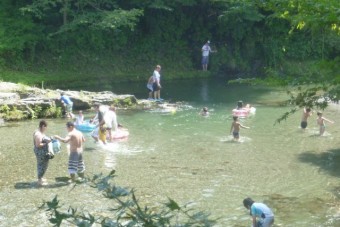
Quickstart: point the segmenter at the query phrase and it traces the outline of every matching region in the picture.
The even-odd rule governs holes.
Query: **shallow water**
[[[192,208],[207,211],[220,218],[218,226],[250,226],[250,218],[242,203],[243,198],[250,196],[256,201],[263,201],[274,209],[276,226],[340,226],[339,180],[340,172],[340,151],[338,138],[340,127],[336,120],[340,110],[332,107],[325,111],[325,117],[335,120],[335,124],[327,125],[325,136],[319,137],[314,114],[309,120],[309,125],[305,133],[299,128],[301,113],[297,113],[281,124],[274,125],[275,120],[288,108],[273,104],[285,98],[284,92],[265,88],[233,85],[229,86],[220,81],[196,80],[164,84],[163,98],[175,101],[183,101],[179,109],[165,113],[157,110],[139,111],[130,111],[118,110],[118,121],[130,130],[130,135],[127,140],[104,145],[94,143],[89,134],[85,134],[87,140],[84,155],[88,175],[101,172],[106,173],[115,168],[118,176],[116,180],[118,185],[132,187],[136,189],[142,203],[151,206],[158,202],[164,202],[168,196],[181,204],[192,202]],[[43,200],[50,200],[57,194],[63,204],[75,206],[100,213],[106,211],[107,205],[98,193],[86,185],[81,185],[75,188],[62,182],[67,175],[67,155],[66,148],[51,161],[46,176],[50,186],[43,188],[35,188],[36,162],[32,147],[32,134],[38,124],[38,120],[7,124],[0,126],[0,168],[1,172],[0,185],[0,226],[46,226],[47,218],[43,212],[36,210]],[[239,142],[233,141],[229,133],[232,119],[230,113],[239,98],[257,107],[256,115],[240,121],[251,129],[241,129],[241,138]],[[48,120],[48,135],[66,135],[65,119]],[[148,94],[142,85],[132,84],[127,87],[121,86],[117,93],[129,93],[129,89],[133,90],[138,98]],[[197,114],[204,105],[210,109],[210,117],[202,117]]]

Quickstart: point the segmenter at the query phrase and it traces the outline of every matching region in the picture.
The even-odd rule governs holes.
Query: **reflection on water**
[[[86,174],[107,173],[115,168],[117,175],[116,184],[135,188],[142,203],[151,207],[157,202],[163,202],[169,197],[182,204],[188,204],[195,209],[207,211],[220,218],[220,226],[250,226],[250,216],[241,203],[244,198],[250,196],[256,201],[263,201],[273,208],[277,226],[340,226],[340,187],[339,183],[340,171],[340,150],[336,138],[340,130],[340,125],[334,124],[327,127],[326,135],[320,138],[314,116],[310,118],[309,126],[304,133],[299,128],[301,114],[297,114],[280,124],[274,125],[275,120],[287,109],[275,105],[282,99],[284,92],[255,87],[229,86],[211,81],[203,82],[195,79],[192,86],[185,81],[180,84],[164,86],[163,98],[185,101],[173,114],[165,114],[154,111],[128,111],[118,110],[118,121],[130,130],[129,139],[104,145],[93,141],[90,134],[85,134],[86,140],[84,154]],[[41,188],[36,188],[36,162],[32,145],[32,133],[38,125],[38,120],[15,123],[16,127],[6,127],[7,123],[0,127],[0,169],[2,174],[0,180],[0,226],[46,226],[48,219],[43,212],[37,212],[37,207],[45,200],[50,200],[56,195],[65,204],[104,214],[110,206],[97,192],[85,184],[74,187],[68,184],[67,163],[67,148],[63,143],[61,152],[52,160],[46,174],[49,186]],[[252,104],[257,108],[255,116],[241,120],[242,124],[250,126],[250,129],[241,129],[240,141],[236,142],[230,134],[231,112],[239,98]],[[48,135],[66,135],[65,119],[48,120]],[[326,109],[328,117],[335,120],[338,115],[338,109]],[[210,109],[210,117],[203,117],[198,114],[204,105]]]

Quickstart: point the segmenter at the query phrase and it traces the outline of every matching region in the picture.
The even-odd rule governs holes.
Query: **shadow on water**
[[[71,184],[67,182],[71,179],[68,177],[57,177],[55,178],[56,182],[54,183],[49,183],[48,185],[42,186],[38,186],[36,181],[32,182],[17,182],[14,186],[15,189],[30,189],[47,188],[58,188],[70,185]]]
[[[92,147],[86,147],[85,146],[84,151],[90,151],[91,152],[96,151],[96,148]]]
[[[325,152],[320,153],[316,153],[311,151],[309,152],[305,152],[298,155],[298,158],[301,162],[308,163],[312,164],[319,167],[322,170],[328,173],[333,176],[338,177],[340,177],[340,165],[336,165],[340,162],[340,149],[332,149]]]
[[[288,220],[293,219],[299,219],[299,215],[306,215],[316,216],[324,210],[329,208],[329,201],[325,201],[324,199],[319,198],[315,198],[301,199],[298,197],[292,197],[286,196],[279,194],[270,194],[268,195],[264,195],[264,203],[269,205],[273,210],[274,214],[279,213],[281,217],[283,217]],[[300,212],[292,212],[292,208],[293,209]]]

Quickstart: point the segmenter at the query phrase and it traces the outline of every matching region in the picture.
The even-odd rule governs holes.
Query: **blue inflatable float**
[[[75,125],[76,129],[83,132],[92,132],[96,127],[96,125],[94,124],[92,124],[88,122],[85,122],[82,124]]]

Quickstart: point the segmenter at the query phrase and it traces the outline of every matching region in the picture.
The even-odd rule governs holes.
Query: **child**
[[[84,123],[84,116],[82,112],[83,111],[79,111],[79,113],[77,117],[76,118],[75,125],[80,125]]]
[[[320,130],[318,131],[320,131],[319,135],[322,136],[324,134],[325,130],[325,121],[329,122],[329,123],[333,124],[334,122],[330,120],[323,117],[322,116],[322,112],[317,112],[317,116],[318,116],[317,120],[317,124],[320,126]]]
[[[200,115],[203,116],[209,116],[209,112],[207,107],[205,107],[201,110]]]
[[[233,134],[234,140],[239,140],[239,134],[240,128],[244,128],[248,129],[251,127],[244,126],[238,121],[238,117],[237,116],[233,116],[233,122],[231,126],[230,133],[232,132]]]
[[[148,79],[147,87],[149,91],[149,95],[148,100],[153,100],[153,90],[154,92],[153,87],[154,82],[155,84],[155,79],[153,75]]]
[[[310,108],[304,108],[303,114],[302,116],[301,125],[300,125],[303,130],[306,129],[307,125],[307,119],[312,115],[311,110]]]

